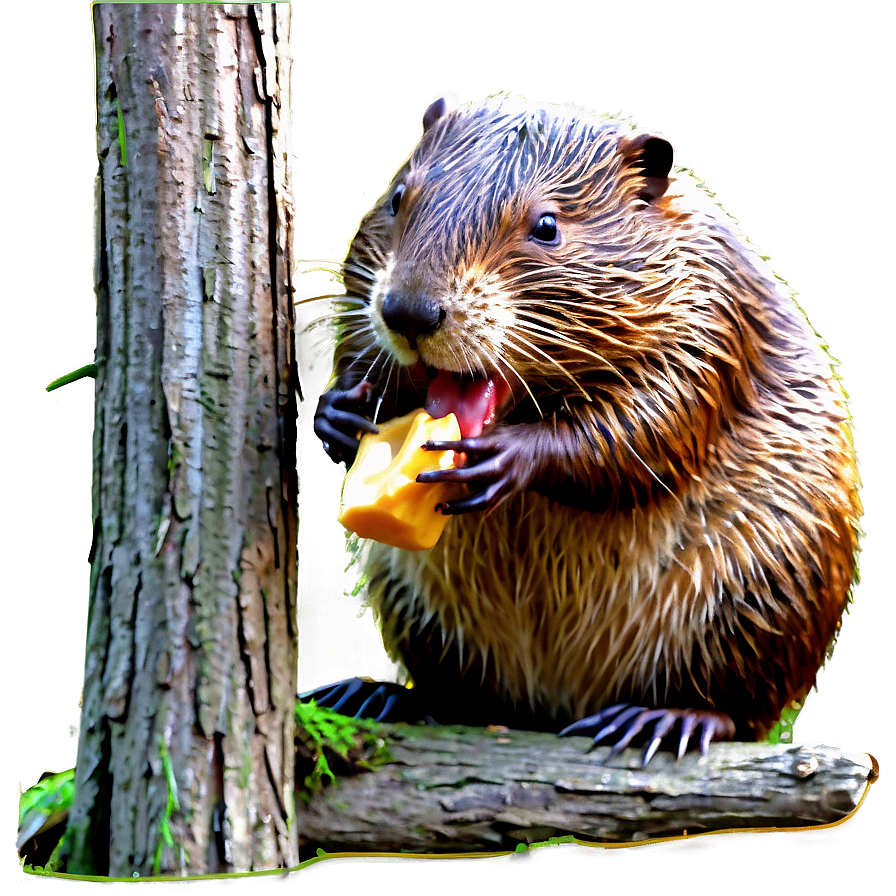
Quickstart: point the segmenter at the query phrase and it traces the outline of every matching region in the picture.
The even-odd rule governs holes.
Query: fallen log
[[[590,741],[582,736],[560,739],[550,734],[492,729],[398,725],[382,727],[379,754],[387,760],[367,772],[356,769],[299,800],[298,816],[302,859],[325,853],[473,853],[514,851],[522,845],[559,838],[608,844],[620,844],[738,829],[787,829],[829,825],[842,820],[856,809],[877,772],[876,760],[866,754],[848,756],[831,746],[752,743],[713,743],[705,755],[690,753],[677,762],[671,754],[658,753],[645,769],[640,767],[641,751],[631,749],[611,758],[607,747],[589,751]]]

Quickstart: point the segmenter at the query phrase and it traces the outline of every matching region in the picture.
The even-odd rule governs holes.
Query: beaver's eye
[[[541,216],[533,229],[530,236],[537,241],[542,243],[554,245],[559,242],[559,231],[555,216],[551,214],[546,214]]]
[[[400,208],[402,197],[405,191],[405,184],[401,184],[396,187],[390,202],[390,209],[392,216],[396,216]]]

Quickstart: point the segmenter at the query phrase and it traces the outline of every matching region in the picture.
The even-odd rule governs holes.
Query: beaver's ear
[[[433,102],[426,110],[423,117],[423,125],[424,131],[428,130],[435,122],[449,112],[457,108],[459,104],[457,97],[453,94],[446,94]]]
[[[665,193],[669,185],[669,174],[673,161],[673,150],[671,144],[663,138],[653,134],[637,133],[620,138],[619,149],[625,160],[627,167],[641,169],[643,182],[638,197],[649,203],[656,201]]]

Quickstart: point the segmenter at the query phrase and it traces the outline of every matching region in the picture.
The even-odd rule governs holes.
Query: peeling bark
[[[297,861],[293,771],[296,668],[296,365],[294,344],[288,154],[289,5],[95,5],[98,111],[96,400],[90,602],[84,694],[74,802],[67,841],[68,872],[118,876],[234,872],[293,866]]]
[[[328,853],[383,853],[446,854],[514,851],[517,846],[563,837],[605,844],[619,844],[729,830],[798,828],[834,824],[855,810],[877,773],[875,760],[864,755],[854,759],[826,746],[749,743],[713,743],[705,756],[691,752],[678,761],[670,753],[657,753],[646,768],[640,768],[641,750],[630,749],[611,759],[608,746],[589,751],[590,739],[532,732],[395,725],[381,727],[389,762],[369,773],[353,770],[319,792],[306,794],[299,808],[302,859],[313,857],[319,848]]]

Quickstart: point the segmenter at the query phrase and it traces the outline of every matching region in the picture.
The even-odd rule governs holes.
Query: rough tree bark
[[[90,604],[76,791],[66,844],[67,872],[116,876],[236,872],[296,865],[297,839],[294,812],[294,700],[296,681],[296,391],[288,166],[289,5],[95,5],[98,116],[97,273],[98,328]]]

